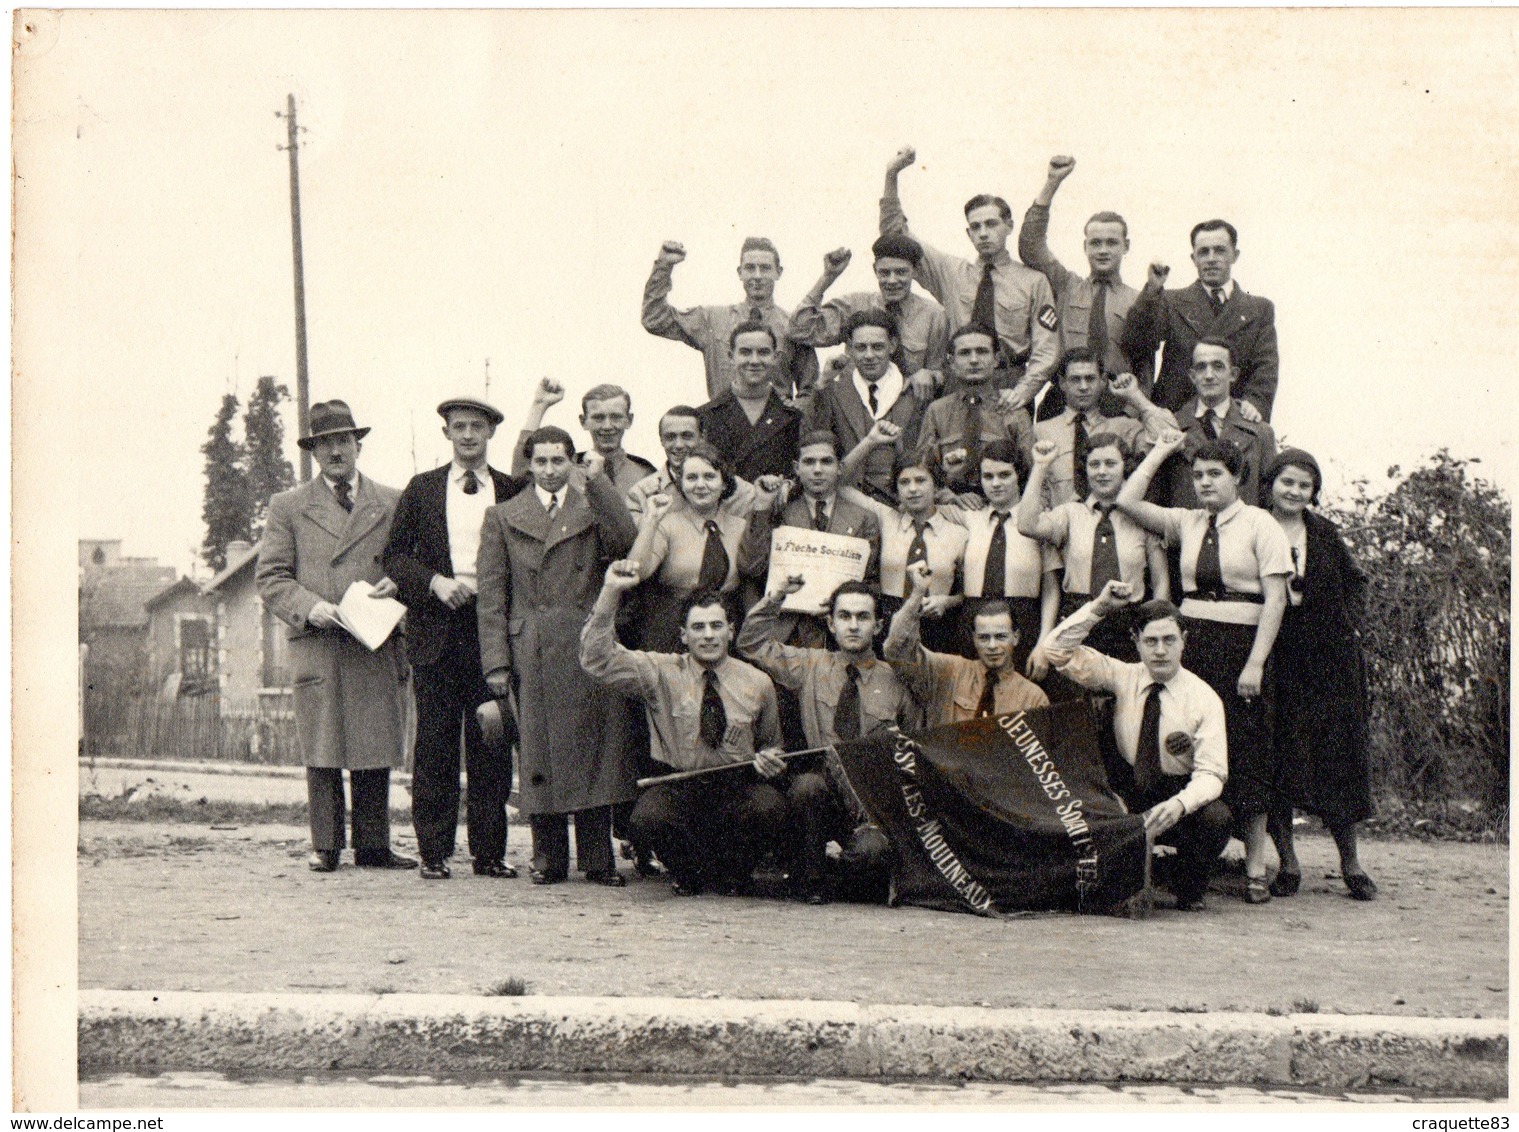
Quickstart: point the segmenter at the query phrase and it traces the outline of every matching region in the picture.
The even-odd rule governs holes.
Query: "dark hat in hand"
[[[450,410],[457,409],[467,409],[476,411],[484,415],[493,426],[501,424],[505,417],[499,410],[481,400],[468,397],[455,397],[444,401],[438,405],[437,412],[446,421]]]
[[[323,436],[346,433],[352,433],[356,439],[361,439],[371,431],[368,427],[360,428],[356,424],[349,406],[341,399],[315,403],[308,413],[308,434],[298,439],[297,444],[302,449],[311,451],[317,439]]]

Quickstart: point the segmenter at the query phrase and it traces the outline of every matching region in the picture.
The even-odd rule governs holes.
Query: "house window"
[[[184,682],[207,680],[214,672],[210,624],[207,620],[187,618],[179,622],[179,668]]]
[[[265,607],[262,618],[262,661],[261,686],[265,688],[287,688],[291,682],[288,635],[284,625]]]

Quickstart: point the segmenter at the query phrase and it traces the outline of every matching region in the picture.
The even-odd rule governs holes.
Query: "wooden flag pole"
[[[640,790],[652,786],[694,779],[725,771],[743,767],[753,768],[757,763],[753,760],[681,771],[669,774],[638,779],[636,785]],[[831,745],[805,750],[781,753],[779,757],[785,761],[805,756],[821,754],[831,750]]]

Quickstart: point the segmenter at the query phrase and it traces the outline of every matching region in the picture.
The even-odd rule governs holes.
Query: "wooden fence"
[[[132,696],[109,695],[90,688],[85,695],[81,752],[85,756],[201,761],[210,760],[300,766],[288,694],[233,698],[210,692],[167,699],[144,695]]]

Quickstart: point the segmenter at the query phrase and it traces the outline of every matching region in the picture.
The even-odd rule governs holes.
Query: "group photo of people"
[[[1318,511],[1324,454],[1280,445],[1272,411],[1282,376],[1273,303],[1234,280],[1243,235],[1228,218],[1200,217],[1189,233],[1192,267],[1127,264],[1129,222],[1116,211],[1061,217],[1056,203],[1077,159],[1054,155],[1021,218],[1003,196],[978,192],[963,205],[964,245],[937,248],[920,237],[962,218],[909,219],[915,150],[905,146],[887,162],[871,259],[874,289],[835,292],[855,253],[845,246],[821,253],[821,273],[793,311],[774,302],[783,254],[763,235],[741,239],[733,301],[676,305],[684,244],[661,235],[639,312],[644,330],[671,343],[662,404],[609,381],[574,389],[552,376],[510,384],[496,399],[459,395],[435,406],[452,459],[395,490],[363,473],[363,394],[327,386],[299,438],[318,474],[270,502],[257,567],[258,594],[289,628],[295,724],[310,797],[311,870],[333,873],[351,845],[354,864],[447,881],[466,856],[476,878],[625,887],[634,877],[684,896],[755,893],[758,873],[801,902],[890,901],[894,846],[853,790],[836,748],[887,729],[912,732],[1087,699],[1098,714],[1108,784],[1155,843],[1154,880],[1176,910],[1201,909],[1231,837],[1244,844],[1242,900],[1255,905],[1295,896],[1302,882],[1293,824],[1312,814],[1334,839],[1346,895],[1373,901],[1378,887],[1358,858],[1357,827],[1372,815],[1364,662],[1359,641],[1365,580],[1338,529]],[[405,605],[404,622],[375,650],[347,630],[338,606],[354,581]],[[390,771],[409,765],[417,859],[395,851],[390,826]],[[525,878],[506,858],[509,802],[527,819],[533,844]],[[660,453],[624,450],[635,414],[657,417]],[[1047,239],[1053,223],[1079,232],[1085,263],[1061,263]]]

